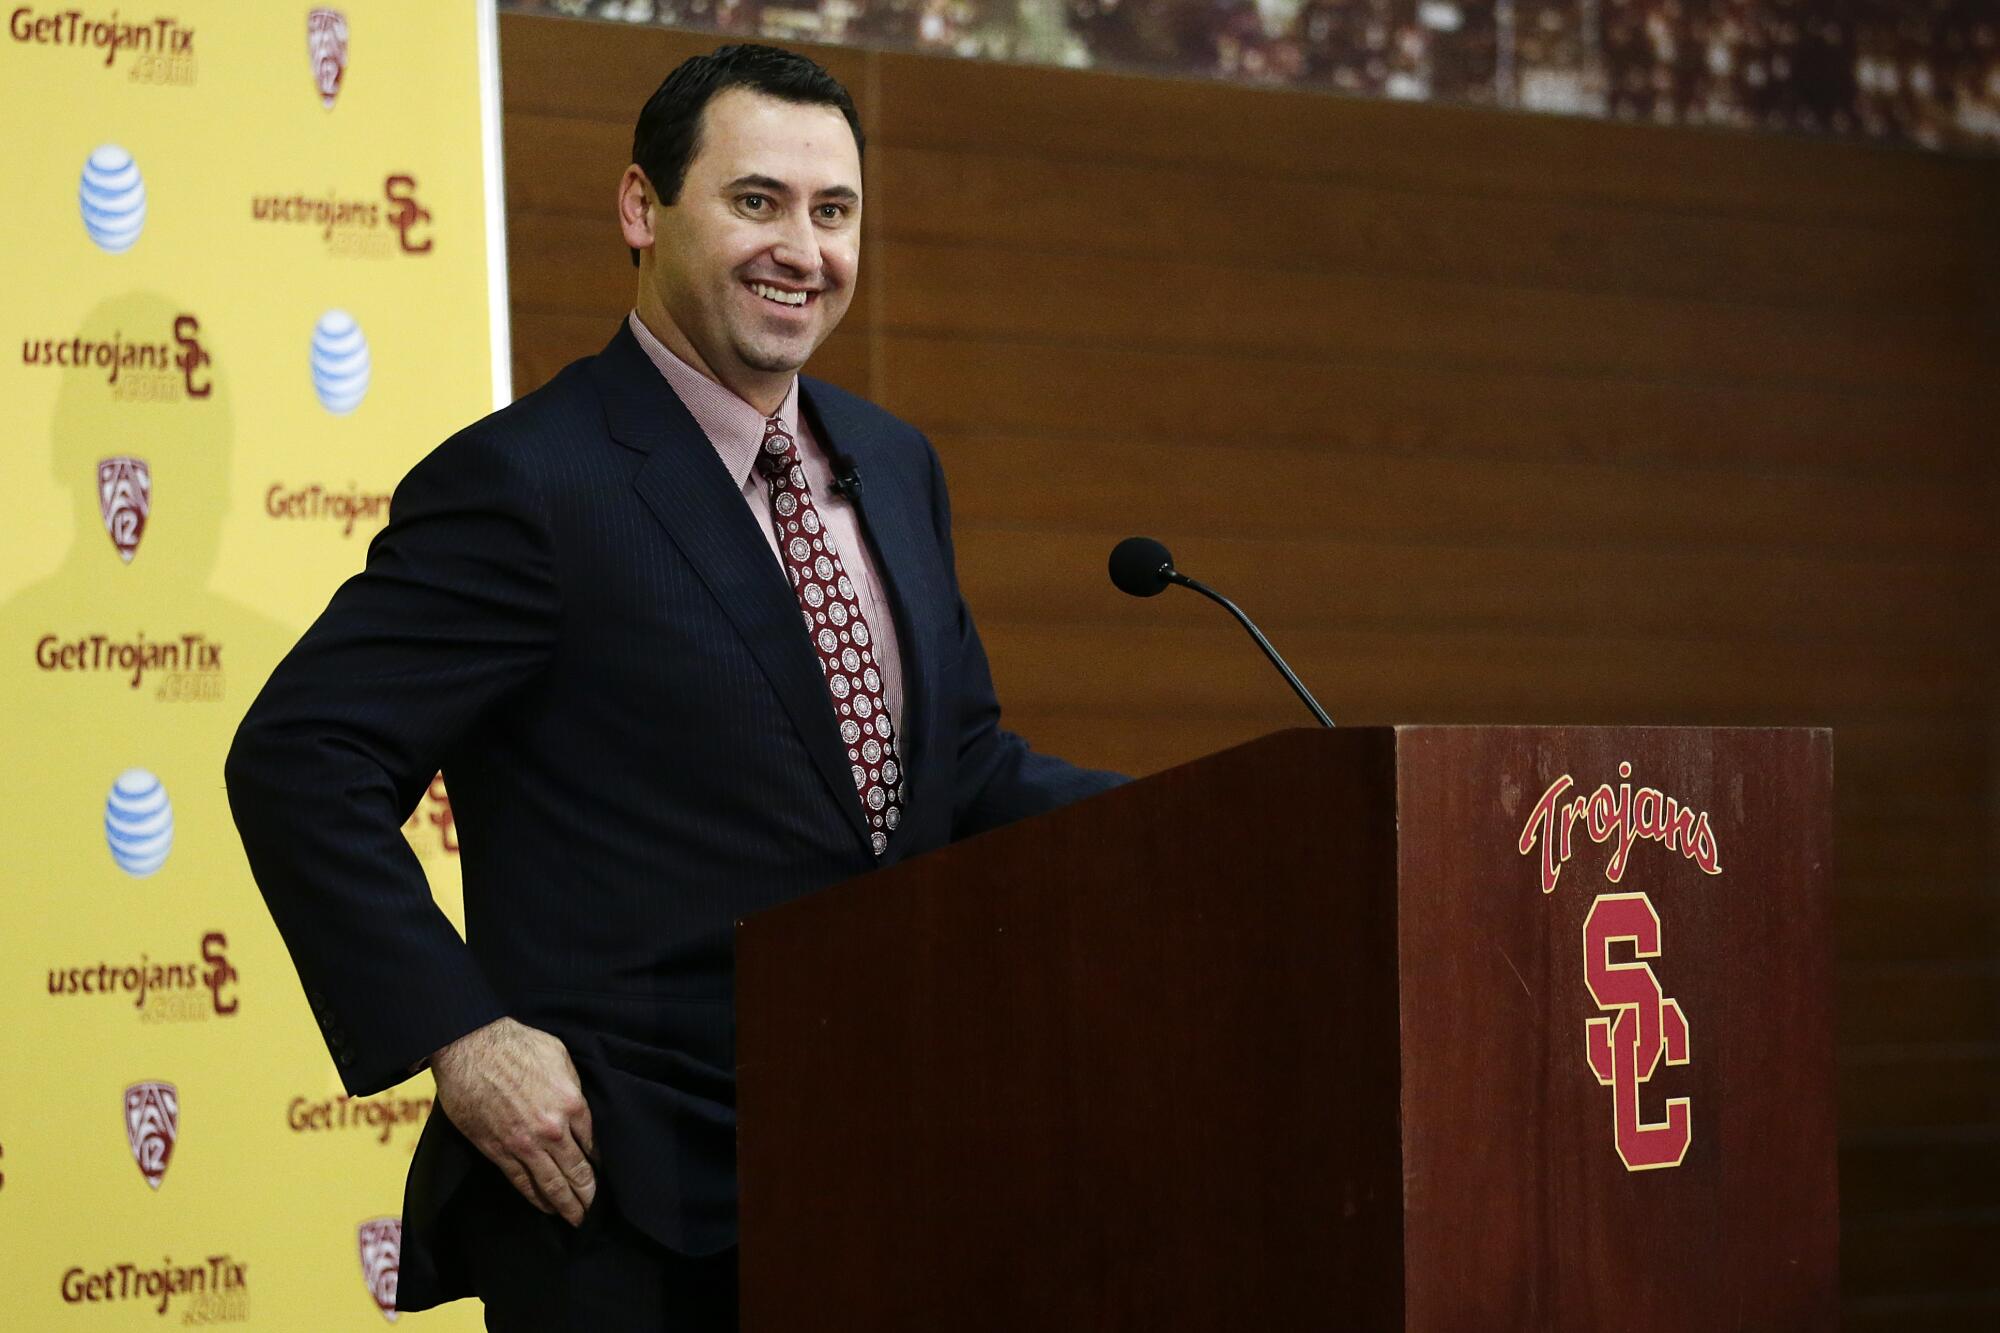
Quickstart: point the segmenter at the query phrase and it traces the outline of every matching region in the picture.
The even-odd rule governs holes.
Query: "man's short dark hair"
[[[865,141],[853,99],[843,85],[815,61],[793,52],[762,44],[732,44],[684,61],[665,78],[641,111],[635,127],[631,160],[645,172],[663,206],[677,203],[689,165],[699,151],[702,116],[709,101],[729,88],[742,87],[788,102],[835,107],[843,114],[854,136],[858,157]],[[632,249],[633,265],[639,265],[639,251]]]

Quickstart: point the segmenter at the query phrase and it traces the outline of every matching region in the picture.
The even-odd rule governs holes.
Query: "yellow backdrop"
[[[28,1329],[235,1323],[271,1329],[370,1328],[391,1317],[402,1180],[432,1092],[428,1075],[365,1102],[344,1099],[287,957],[251,881],[227,811],[221,764],[234,726],[277,659],[363,557],[398,477],[432,445],[506,398],[491,14],[476,0],[419,4],[350,0],[331,6],[183,0],[168,8],[12,6],[0,47],[1,313],[8,335],[0,368],[0,654],[6,752],[0,768],[0,938],[5,940],[0,1020],[0,1327]],[[455,847],[440,786],[406,829],[454,920],[459,919]],[[418,1317],[427,1327],[478,1327],[474,1309]]]

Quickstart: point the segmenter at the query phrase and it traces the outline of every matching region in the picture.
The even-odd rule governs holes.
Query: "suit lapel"
[[[624,326],[589,368],[602,397],[611,434],[622,444],[647,455],[634,480],[636,492],[702,580],[768,678],[858,838],[865,843],[870,831],[854,786],[820,666],[804,634],[799,603],[744,504],[738,488],[693,419]]]

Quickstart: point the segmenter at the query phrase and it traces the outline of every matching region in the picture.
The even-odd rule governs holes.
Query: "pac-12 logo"
[[[1642,892],[1601,895],[1593,903],[1584,923],[1584,979],[1594,1002],[1612,1016],[1586,1020],[1586,1059],[1598,1083],[1612,1089],[1615,1149],[1629,1171],[1680,1166],[1691,1142],[1691,1105],[1688,1097],[1668,1098],[1663,1121],[1645,1120],[1640,1093],[1662,1062],[1673,1067],[1690,1063],[1689,1026],[1678,1002],[1665,996],[1648,960],[1662,955],[1661,921],[1648,898]],[[1632,961],[1614,962],[1609,948],[1614,943],[1632,944]]]
[[[348,62],[348,22],[342,11],[329,7],[312,7],[307,15],[309,59],[316,89],[326,110],[332,108],[339,92]]]
[[[402,1224],[400,1217],[379,1217],[361,1223],[356,1234],[362,1274],[368,1290],[386,1321],[395,1322],[398,1316],[396,1301],[398,1283]]]
[[[159,1188],[177,1142],[179,1110],[178,1093],[174,1084],[158,1081],[134,1083],[124,1093],[124,1115],[128,1144],[139,1169],[149,1186],[155,1190]]]
[[[101,516],[108,535],[122,560],[129,565],[137,550],[150,514],[152,487],[150,468],[145,460],[129,454],[100,460],[97,477]]]

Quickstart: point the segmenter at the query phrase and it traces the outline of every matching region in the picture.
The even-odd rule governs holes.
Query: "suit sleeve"
[[[435,901],[401,826],[458,738],[542,671],[552,655],[559,606],[552,545],[543,505],[505,451],[489,437],[472,431],[453,438],[418,465],[395,491],[389,523],[371,545],[365,570],[342,586],[322,615],[275,671],[237,731],[225,768],[230,805],[255,878],[293,960],[344,1084],[356,1096],[390,1087],[435,1049],[506,1013],[500,998]]]
[[[1058,758],[1034,752],[1022,738],[1001,726],[1001,709],[982,642],[958,584],[947,488],[936,452],[924,442],[929,464],[933,523],[945,557],[955,609],[959,647],[951,698],[958,707],[952,838],[963,838],[1056,808],[1109,789],[1129,780],[1118,773],[1080,768]]]

